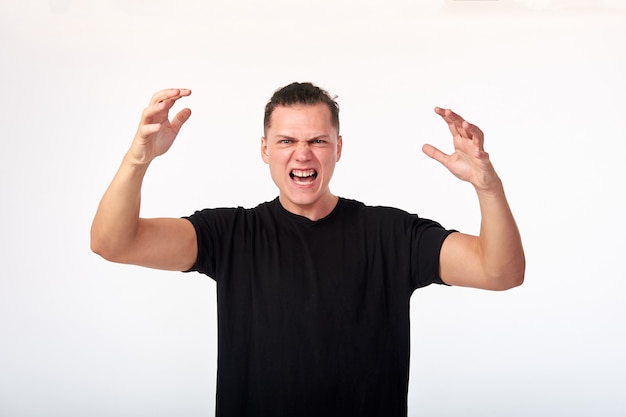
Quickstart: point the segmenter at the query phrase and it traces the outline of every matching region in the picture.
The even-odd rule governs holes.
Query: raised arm
[[[121,165],[99,204],[91,229],[91,247],[94,252],[111,261],[169,270],[185,270],[190,268],[195,261],[197,253],[195,230],[188,220],[174,218],[144,219],[139,217],[141,189],[144,176],[151,161],[169,149],[181,128],[191,115],[191,111],[185,107],[169,121],[169,111],[178,99],[191,95],[191,90],[179,89],[168,89],[155,94],[144,111],[136,134],[130,148],[124,157]]]
[[[479,237],[460,233],[453,233],[444,242],[440,256],[440,276],[446,284],[494,290],[504,290],[523,284],[525,269],[525,257],[519,232],[507,201],[502,183],[483,148],[484,138],[483,132],[476,126],[469,123],[449,109],[436,108],[435,112],[446,122],[453,136],[454,152],[448,155],[431,145],[424,145],[423,150],[425,154],[439,162],[457,177],[472,184],[477,192],[481,215],[481,225]]]

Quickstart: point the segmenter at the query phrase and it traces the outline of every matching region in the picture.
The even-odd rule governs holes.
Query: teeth
[[[312,184],[317,176],[317,172],[313,169],[301,170],[303,169],[293,169],[289,174],[291,178],[296,184],[303,185],[307,185]]]
[[[297,170],[295,169],[291,171],[292,176],[296,176],[302,178],[310,177],[315,176],[316,172],[312,169],[308,170]]]

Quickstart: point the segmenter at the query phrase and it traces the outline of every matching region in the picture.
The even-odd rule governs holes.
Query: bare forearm
[[[523,282],[525,269],[525,258],[520,234],[507,200],[500,179],[488,190],[477,190],[481,213],[481,227],[478,242],[482,266],[487,279],[492,282],[494,289],[506,289],[519,285]]]
[[[105,193],[100,203],[92,224],[91,235],[91,247],[93,251],[110,260],[114,260],[118,253],[123,252],[133,241],[137,233],[139,222],[141,188],[147,165],[138,165],[131,162],[130,157],[126,156],[114,178]]]

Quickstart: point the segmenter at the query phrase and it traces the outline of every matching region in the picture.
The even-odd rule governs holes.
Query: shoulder
[[[344,198],[340,198],[340,207],[342,208],[341,212],[361,215],[371,219],[376,218],[387,218],[394,219],[392,218],[401,219],[415,218],[418,216],[401,209],[388,206],[372,206],[356,200]]]
[[[354,218],[357,222],[362,223],[369,228],[374,228],[390,232],[393,230],[398,231],[408,231],[410,230],[419,235],[427,229],[445,231],[445,228],[438,222],[418,215],[399,208],[379,205],[375,206],[365,204],[359,201],[341,198],[342,215],[346,217]]]
[[[196,229],[210,230],[229,229],[240,227],[247,227],[260,221],[276,218],[279,204],[277,199],[265,202],[251,208],[246,208],[241,206],[235,207],[227,207],[207,208],[195,211],[192,215],[184,217],[194,225]]]
[[[263,214],[276,211],[278,199],[273,200],[261,203],[255,207],[247,208],[242,206],[232,207],[226,207],[206,208],[196,211],[185,218],[210,217],[222,217],[245,216]]]

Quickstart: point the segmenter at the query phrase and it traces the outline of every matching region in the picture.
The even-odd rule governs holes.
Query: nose
[[[295,158],[298,161],[306,161],[310,159],[311,157],[311,151],[309,143],[305,142],[300,142],[296,148],[294,152]]]

